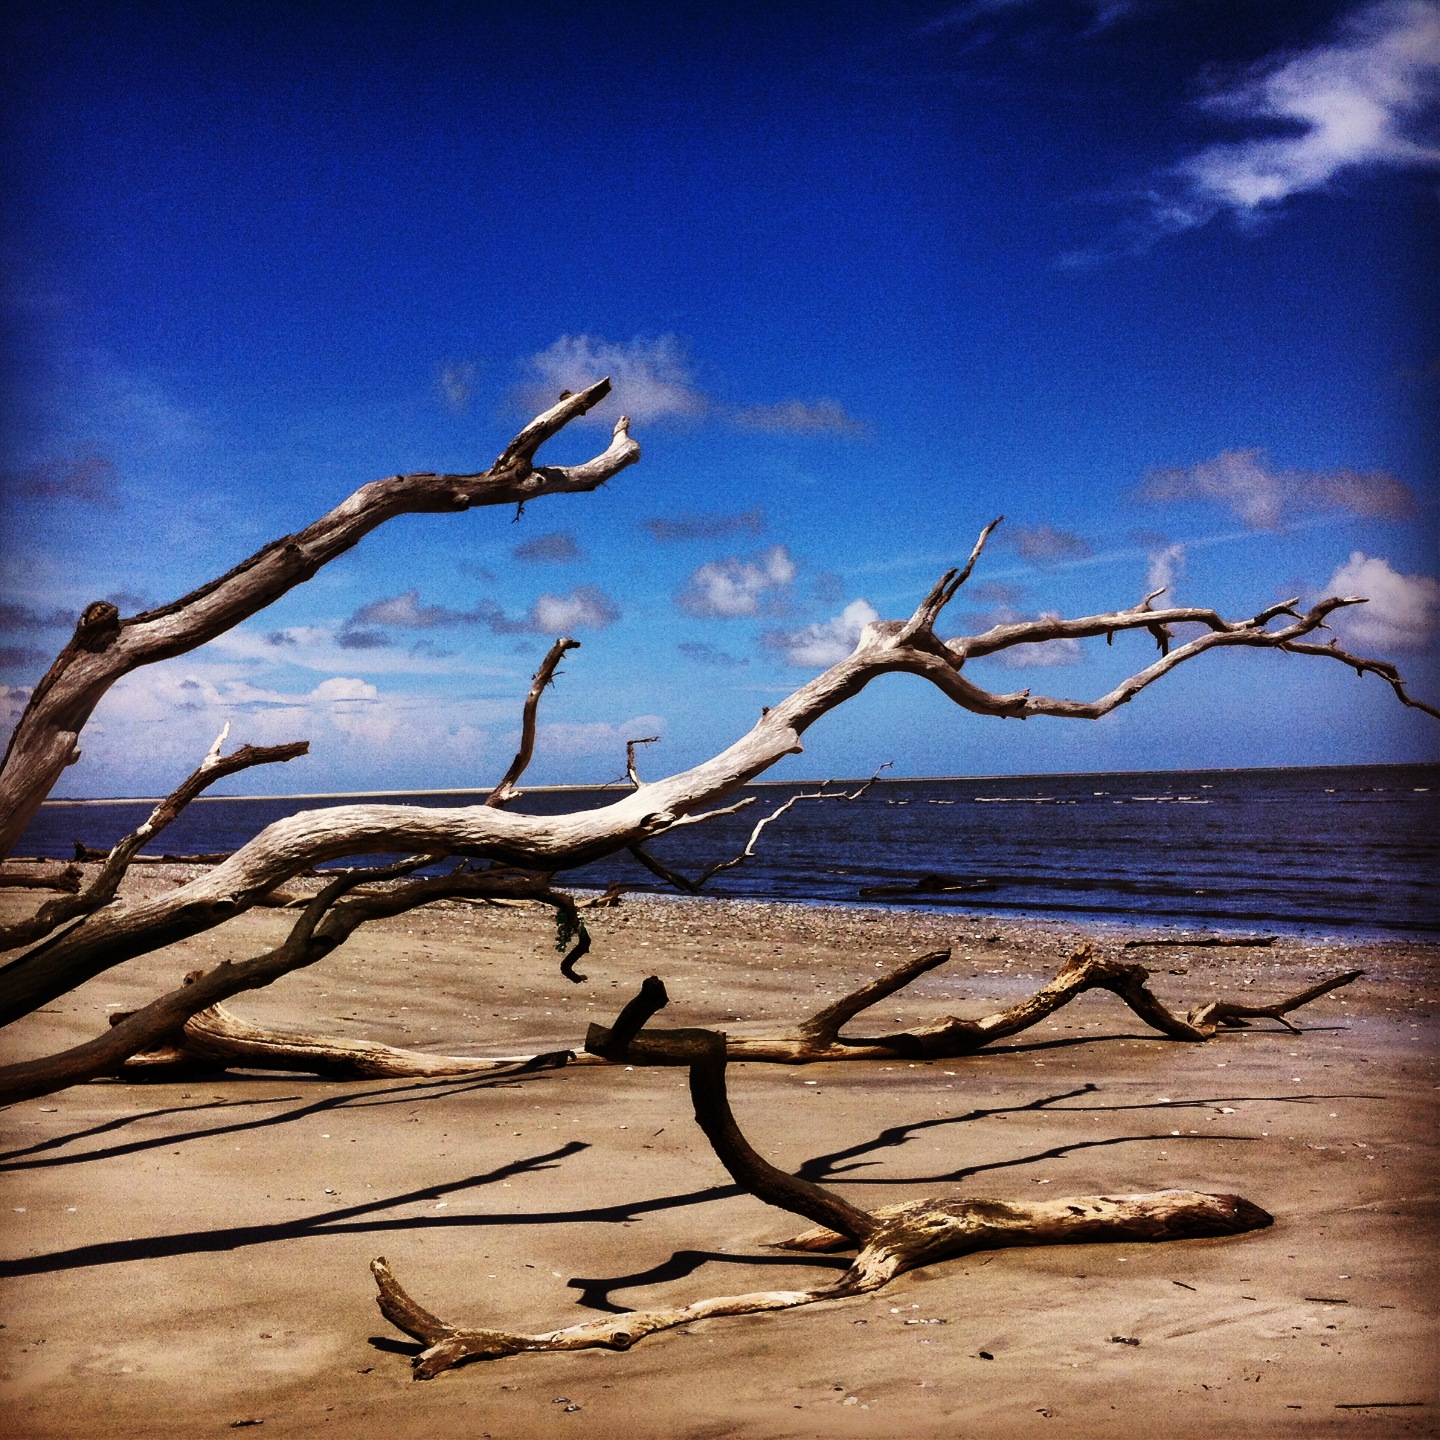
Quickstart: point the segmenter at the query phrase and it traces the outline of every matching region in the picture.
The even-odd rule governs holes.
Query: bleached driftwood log
[[[709,1030],[641,1031],[645,1021],[667,1002],[664,986],[653,976],[610,1028],[592,1027],[589,1045],[605,1055],[687,1066],[695,1118],[721,1163],[736,1183],[763,1202],[814,1221],[816,1227],[780,1244],[780,1248],[813,1252],[858,1251],[849,1268],[833,1283],[812,1290],[756,1292],[704,1299],[685,1305],[632,1311],[534,1334],[452,1325],[421,1306],[401,1287],[384,1256],[371,1261],[379,1308],[390,1322],[426,1347],[413,1359],[414,1378],[427,1380],[461,1363],[531,1352],[599,1348],[624,1351],[649,1334],[706,1319],[771,1312],[875,1292],[903,1272],[981,1249],[1062,1243],[1155,1242],[1244,1233],[1273,1223],[1267,1212],[1240,1196],[1176,1190],[1136,1195],[1074,1197],[1021,1204],[959,1197],[910,1201],[867,1212],[825,1188],[772,1166],[749,1145],[731,1112],[726,1085],[726,1036]]]

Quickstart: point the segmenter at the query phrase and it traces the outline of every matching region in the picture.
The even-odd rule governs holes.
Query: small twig
[[[515,757],[505,775],[485,801],[486,807],[499,808],[518,796],[516,784],[532,758],[536,734],[538,705],[545,689],[553,682],[558,665],[567,652],[580,646],[580,642],[568,637],[560,637],[554,641],[534,676],[523,707],[521,741]]]
[[[230,730],[228,721],[199,765],[175,790],[158,802],[147,819],[109,851],[100,870],[87,887],[43,905],[34,915],[0,928],[0,949],[9,949],[32,942],[78,916],[88,915],[110,903],[142,846],[166,829],[197,796],[217,781],[254,766],[286,762],[308,752],[308,741],[261,747],[246,745],[225,757],[219,751]]]
[[[854,801],[863,797],[878,780],[883,771],[894,763],[885,761],[870,778],[852,792],[829,792],[827,788],[833,781],[825,781],[817,791],[800,793],[790,797],[772,812],[756,823],[744,847],[736,856],[709,865],[696,880],[690,880],[657,859],[638,843],[629,847],[632,855],[655,874],[685,893],[698,893],[715,875],[736,867],[755,856],[757,843],[765,828],[784,815],[799,802],[813,800],[833,800]],[[687,818],[692,824],[723,814],[733,813],[751,802],[743,801],[725,809]]]
[[[643,783],[638,774],[636,763],[636,746],[659,742],[659,735],[626,740],[626,774],[631,783],[636,790],[640,789]]]

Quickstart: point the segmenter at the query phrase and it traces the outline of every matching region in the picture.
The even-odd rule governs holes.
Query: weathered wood
[[[467,1361],[501,1358],[528,1351],[564,1351],[589,1348],[625,1350],[647,1335],[702,1319],[765,1313],[874,1292],[905,1271],[983,1249],[1057,1243],[1156,1242],[1242,1233],[1273,1223],[1267,1212],[1240,1196],[1175,1190],[1136,1195],[1071,1197],[1023,1204],[958,1197],[903,1202],[868,1213],[827,1189],[777,1169],[754,1151],[733,1119],[726,1086],[726,1038],[716,1031],[651,1032],[650,1040],[669,1057],[688,1054],[691,1092],[697,1123],[730,1176],[747,1191],[768,1204],[818,1220],[819,1226],[780,1244],[780,1248],[822,1253],[859,1247],[853,1263],[835,1282],[809,1291],[765,1291],[706,1299],[680,1306],[631,1311],[537,1334],[457,1327],[419,1305],[398,1282],[384,1256],[371,1261],[380,1311],[391,1323],[426,1347],[412,1361],[415,1379],[428,1379]],[[626,1053],[635,1053],[641,1037],[627,1038],[632,1028],[667,1003],[663,985],[653,976],[612,1028],[591,1027],[599,1043],[618,1036]]]
[[[583,492],[597,488],[639,458],[639,447],[628,435],[628,419],[622,417],[605,452],[577,466],[536,466],[537,447],[609,394],[610,382],[604,379],[578,394],[566,396],[523,429],[488,470],[471,474],[408,473],[369,483],[301,532],[273,541],[221,577],[160,608],[123,619],[113,603],[99,601],[86,608],[72,638],[35,689],[0,762],[0,855],[8,854],[34,812],[68,765],[79,758],[79,733],[111,685],[135,668],[196,649],[272,603],[388,520],[403,514],[461,512],[481,505],[522,504],[549,494]]]
[[[651,783],[603,807],[556,817],[521,815],[488,805],[451,809],[375,804],[339,806],[292,815],[273,823],[223,864],[165,895],[114,903],[0,969],[0,1024],[6,1024],[114,965],[220,924],[302,870],[344,856],[402,851],[471,856],[550,875],[629,849],[678,826],[706,819],[703,811],[787,755],[798,753],[807,727],[883,674],[908,673],[928,679],[957,704],[973,713],[1012,719],[1043,715],[1092,720],[1108,713],[1181,664],[1213,649],[1237,645],[1285,650],[1354,598],[1331,597],[1302,614],[1282,605],[1233,623],[1203,608],[1131,609],[1074,620],[1044,618],[941,642],[932,627],[962,574],[948,571],[907,621],[876,621],[865,628],[853,653],[767,711],[750,731],[720,754],[693,768]],[[1093,702],[985,691],[962,674],[966,660],[1018,644],[1147,628],[1159,617],[1167,623],[1201,625],[1205,630]],[[1280,613],[1296,617],[1276,630],[1266,628]],[[1324,646],[1322,653],[1351,662],[1342,652]]]

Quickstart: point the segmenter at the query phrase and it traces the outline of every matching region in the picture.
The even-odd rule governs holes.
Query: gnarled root
[[[586,1049],[609,1056],[647,1052],[656,1062],[687,1065],[696,1119],[723,1165],[737,1183],[764,1202],[818,1221],[818,1226],[782,1243],[780,1248],[823,1253],[856,1247],[858,1253],[848,1269],[832,1284],[812,1290],[757,1292],[705,1299],[682,1306],[632,1311],[538,1334],[463,1328],[445,1322],[415,1302],[399,1284],[383,1256],[371,1262],[384,1317],[427,1347],[413,1361],[416,1379],[429,1379],[465,1361],[500,1358],[523,1352],[603,1348],[622,1351],[652,1333],[704,1319],[770,1312],[874,1292],[907,1270],[981,1249],[1040,1244],[1170,1240],[1241,1233],[1272,1224],[1270,1215],[1242,1197],[1176,1190],[1125,1196],[1087,1196],[1022,1204],[958,1198],[910,1201],[867,1212],[818,1185],[773,1167],[748,1145],[730,1110],[725,1077],[727,1042],[723,1033],[694,1029],[640,1033],[646,1021],[669,1001],[662,983],[652,976],[610,1029],[592,1025]]]

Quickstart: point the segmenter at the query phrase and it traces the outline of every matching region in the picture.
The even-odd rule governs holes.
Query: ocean
[[[1440,904],[1435,883],[1440,857],[1440,765],[1377,766],[877,781],[859,800],[803,801],[763,832],[754,859],[716,876],[705,894],[808,902],[885,904],[994,914],[1086,917],[1155,924],[1332,933],[1350,938],[1440,935]],[[172,854],[234,850],[274,820],[301,809],[381,797],[199,799],[162,837],[158,847]],[[151,809],[144,801],[47,802],[15,853],[69,858],[75,840],[106,847],[140,823]],[[746,787],[757,803],[739,814],[660,838],[649,847],[668,867],[690,876],[742,849],[755,821],[810,785],[764,784]],[[626,853],[564,874],[564,882],[588,888],[621,881],[640,891],[669,889]],[[531,791],[513,808],[539,814],[599,806],[617,798],[615,789]],[[481,802],[486,793],[385,795],[386,802],[447,807]]]

